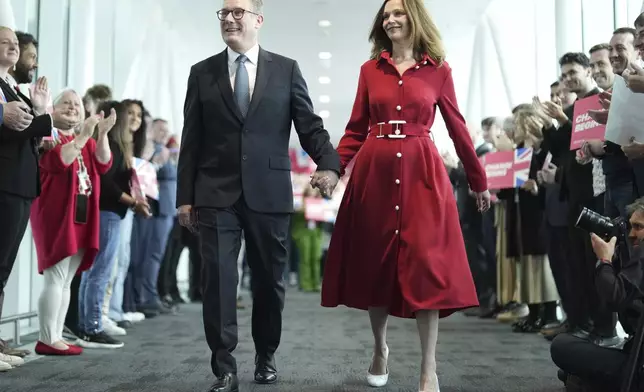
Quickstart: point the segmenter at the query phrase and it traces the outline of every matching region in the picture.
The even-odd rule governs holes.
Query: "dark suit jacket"
[[[20,132],[10,129],[4,124],[0,124],[0,192],[5,192],[25,198],[32,199],[38,197],[41,191],[38,158],[38,147],[42,137],[51,135],[53,125],[51,116],[46,114],[34,118],[30,126],[26,129]],[[0,86],[8,102],[22,100],[31,107],[31,103],[29,99],[12,88],[5,81],[0,81]]]
[[[269,213],[289,213],[293,211],[293,195],[290,170],[291,166],[288,150],[292,122],[294,125],[302,146],[317,164],[319,170],[332,170],[338,172],[340,167],[339,157],[332,145],[320,117],[315,114],[306,84],[296,61],[264,50],[260,48],[256,82],[247,117],[243,118],[234,100],[229,75],[226,50],[193,66],[189,75],[184,111],[184,124],[178,168],[177,206],[190,205],[197,207],[223,208],[231,206],[243,195],[248,206],[255,211]]]
[[[483,214],[479,211],[476,203],[476,199],[469,195],[470,188],[462,162],[459,162],[458,167],[449,171],[450,179],[454,187],[461,226],[464,230],[471,229],[477,232],[483,229]],[[484,143],[476,149],[476,154],[479,158],[492,151],[493,147],[488,143]]]

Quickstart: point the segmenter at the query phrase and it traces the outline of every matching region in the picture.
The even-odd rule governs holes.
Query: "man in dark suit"
[[[321,120],[314,112],[306,84],[296,61],[264,50],[257,45],[257,34],[263,22],[262,0],[224,0],[224,6],[218,13],[223,38],[227,46],[226,50],[193,66],[190,73],[184,110],[184,126],[178,168],[177,205],[181,224],[198,230],[203,261],[204,323],[207,341],[212,351],[212,369],[217,379],[209,391],[216,392],[238,391],[237,366],[232,353],[238,343],[236,310],[237,286],[237,259],[240,249],[242,229],[246,240],[247,260],[252,273],[252,333],[256,351],[255,381],[266,385],[278,381],[274,356],[280,341],[285,288],[283,278],[288,262],[288,246],[290,215],[293,211],[293,199],[288,149],[292,122],[303,147],[319,167],[311,182],[329,195],[337,183],[340,163]]]

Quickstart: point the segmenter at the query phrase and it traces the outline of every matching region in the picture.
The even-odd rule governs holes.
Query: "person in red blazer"
[[[40,178],[42,185],[42,195],[32,203],[30,219],[38,260],[38,272],[44,275],[45,283],[38,302],[40,334],[35,350],[39,355],[77,355],[82,353],[82,348],[65,342],[62,336],[65,318],[70,302],[70,286],[73,278],[77,272],[87,270],[92,264],[99,248],[99,209],[100,175],[104,174],[111,168],[112,156],[107,137],[116,120],[116,113],[112,112],[106,119],[102,114],[92,116],[84,120],[84,110],[81,97],[74,90],[66,90],[54,100],[54,110],[63,112],[73,125],[66,129],[58,129],[58,137],[40,157]],[[99,133],[96,141],[92,137],[97,127]]]
[[[435,355],[439,319],[461,309],[478,306],[477,295],[467,259],[452,187],[441,157],[429,134],[438,108],[441,112],[449,134],[466,171],[470,187],[476,195],[479,210],[488,210],[490,201],[485,172],[476,155],[471,138],[457,103],[451,69],[446,60],[439,33],[421,0],[387,0],[378,10],[370,36],[373,45],[372,58],[361,67],[356,98],[348,125],[337,149],[341,159],[342,174],[355,157],[355,162],[338,214],[325,266],[322,293],[322,306],[331,307],[341,305],[369,311],[375,344],[372,362],[366,377],[371,386],[384,386],[388,379],[386,329],[388,315],[405,318],[416,318],[423,352],[419,391],[438,391]]]

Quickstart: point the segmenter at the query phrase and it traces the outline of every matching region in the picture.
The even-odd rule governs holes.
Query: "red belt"
[[[425,125],[414,123],[407,123],[401,120],[394,120],[387,123],[383,122],[372,125],[369,130],[369,136],[379,138],[402,139],[408,136],[421,137],[429,137],[430,132]]]

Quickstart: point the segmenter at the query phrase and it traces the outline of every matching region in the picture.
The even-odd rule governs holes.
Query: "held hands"
[[[521,185],[521,189],[529,192],[534,195],[538,195],[538,187],[537,183],[538,182],[533,179],[529,179]]]
[[[613,236],[608,243],[594,233],[591,233],[591,241],[594,252],[598,259],[610,262],[612,261],[614,255],[617,238]]]
[[[43,76],[38,78],[35,84],[31,87],[30,98],[33,106],[34,114],[41,115],[46,113],[47,106],[51,97],[47,79],[47,78]]]
[[[147,200],[136,199],[135,204],[134,204],[132,208],[134,212],[138,215],[142,216],[145,218],[149,218],[152,216],[150,211],[150,207],[147,201]]]
[[[14,131],[23,131],[32,124],[33,116],[28,112],[30,111],[29,107],[25,103],[16,101],[6,103],[2,103],[3,109],[3,121],[5,126]]]
[[[333,171],[329,170],[324,170],[320,171],[316,171],[311,177],[310,185],[314,188],[316,188],[321,192],[322,196],[326,198],[330,198],[334,190],[338,183],[339,179],[338,174]]]

